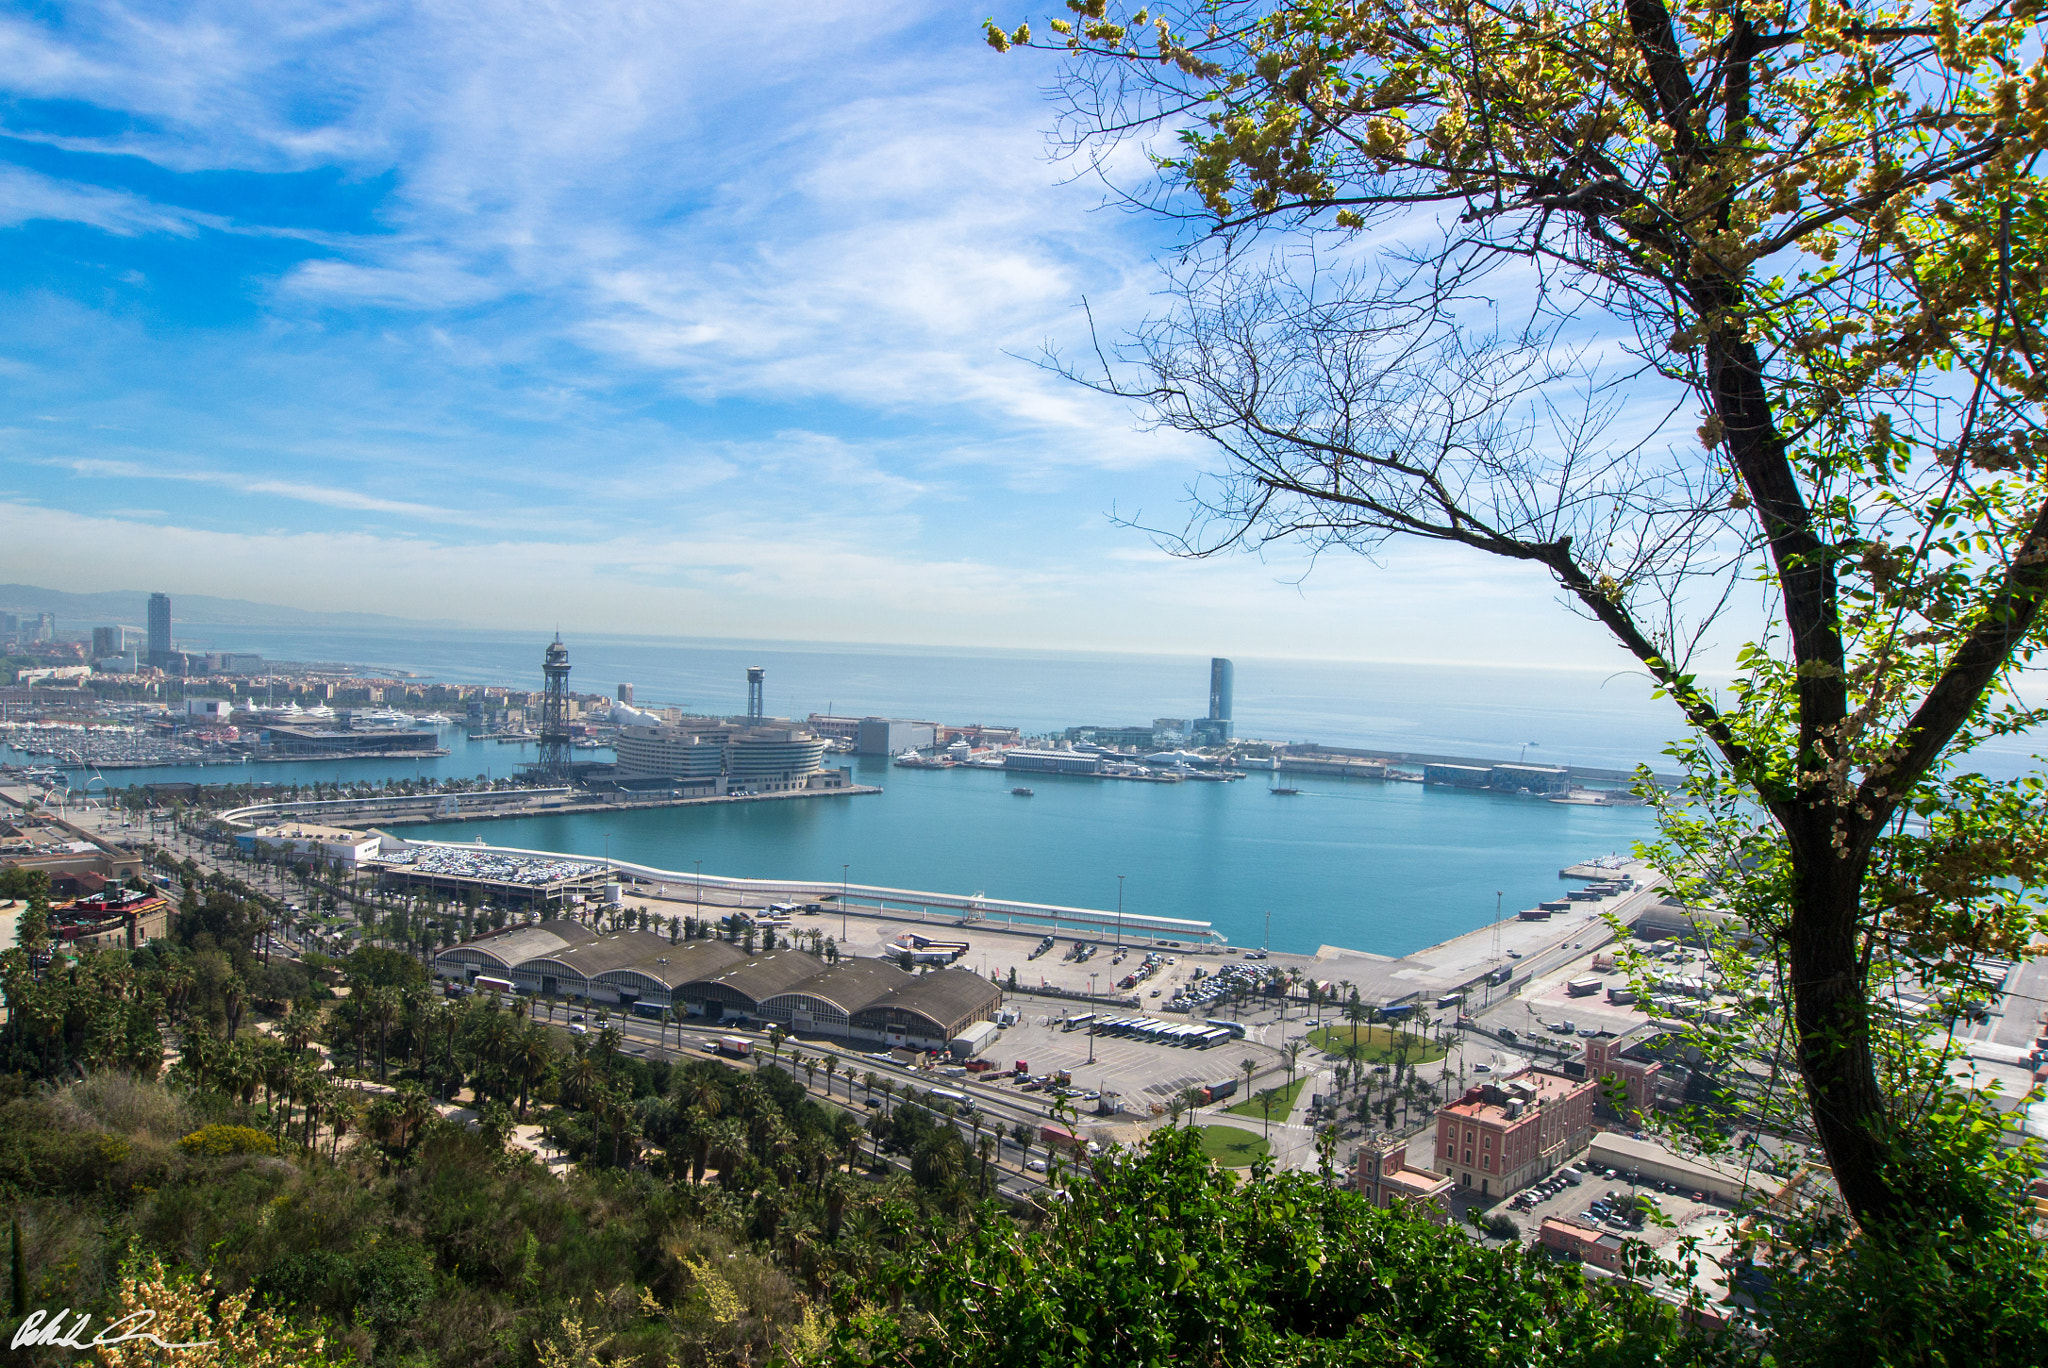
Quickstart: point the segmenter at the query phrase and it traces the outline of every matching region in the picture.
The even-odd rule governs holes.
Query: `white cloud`
[[[144,233],[194,234],[202,224],[219,227],[218,219],[159,206],[135,194],[61,181],[22,167],[0,163],[0,227],[11,227],[40,219],[80,223],[111,233],[128,236]]]

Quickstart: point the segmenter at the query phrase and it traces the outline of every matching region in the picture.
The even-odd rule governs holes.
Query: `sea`
[[[1288,775],[1297,795],[1273,794],[1270,774],[1228,783],[1151,784],[1032,774],[1029,798],[1012,794],[1017,776],[971,769],[910,770],[873,757],[836,757],[882,794],[407,827],[405,835],[598,855],[712,875],[867,883],[1124,911],[1209,921],[1234,944],[1308,953],[1325,944],[1395,957],[1437,943],[1556,895],[1562,868],[1652,838],[1655,824],[1645,808],[1582,806],[1428,786]],[[1206,712],[1209,658],[568,635],[572,690],[610,694],[630,682],[637,702],[718,714],[744,711],[748,667],[765,669],[767,713],[800,717],[814,711],[1013,726],[1038,735],[1081,724],[1130,724]],[[1236,658],[1234,724],[1239,737],[1619,769],[1645,764],[1667,772],[1676,714],[1638,672]],[[319,631],[202,625],[180,630],[181,644],[260,653],[268,660],[337,662],[443,682],[537,687],[548,637],[457,630]],[[258,778],[275,782],[506,775],[533,758],[532,750],[448,730],[441,759],[109,771],[91,785]],[[2019,772],[2032,748],[2022,739],[1979,757],[1986,773]]]

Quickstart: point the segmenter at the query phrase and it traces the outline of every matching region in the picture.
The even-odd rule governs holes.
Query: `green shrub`
[[[274,1155],[278,1152],[276,1142],[268,1133],[250,1127],[237,1125],[212,1124],[180,1139],[180,1148],[188,1153],[215,1156],[246,1154]]]

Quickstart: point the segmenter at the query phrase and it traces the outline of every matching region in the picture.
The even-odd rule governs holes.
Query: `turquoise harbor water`
[[[1152,784],[1031,775],[1031,798],[1010,793],[1019,777],[972,769],[910,770],[863,758],[855,761],[855,779],[885,787],[881,795],[662,809],[642,812],[407,827],[405,835],[597,854],[608,846],[612,856],[687,871],[700,859],[708,873],[839,881],[844,863],[855,882],[1115,909],[1121,873],[1125,911],[1211,921],[1237,945],[1261,945],[1270,911],[1272,948],[1309,951],[1324,943],[1397,956],[1491,921],[1498,900],[1510,911],[1558,894],[1558,868],[1585,856],[1624,849],[1653,825],[1644,809],[1581,807],[1404,784],[1289,776],[1299,796],[1272,795],[1265,775],[1228,783]]]
[[[1649,836],[1653,823],[1643,809],[1581,807],[1423,787],[1289,776],[1300,796],[1273,796],[1263,774],[1228,784],[1148,784],[1030,775],[1033,798],[1011,796],[1016,777],[976,770],[912,771],[851,757],[858,781],[883,786],[884,794],[411,828],[407,833],[581,853],[624,859],[721,875],[837,881],[843,864],[856,882],[1114,909],[1121,875],[1126,910],[1207,920],[1242,945],[1269,942],[1274,949],[1311,950],[1324,943],[1395,956],[1485,924],[1499,905],[1510,913],[1555,893],[1558,868]],[[630,680],[638,700],[726,714],[743,710],[746,666],[766,667],[768,711],[798,717],[814,710],[1020,726],[1034,734],[1080,723],[1125,723],[1199,715],[1206,701],[1207,659],[576,637],[568,632],[574,690],[605,693]],[[1240,736],[1618,768],[1663,760],[1674,716],[1638,675],[1608,672],[1279,661],[1236,658],[1236,721]],[[347,661],[452,682],[538,685],[543,636],[427,631],[361,634],[195,626],[178,634],[217,649],[256,650],[272,660]],[[442,734],[450,756],[418,762],[373,761],[107,772],[114,785],[165,780],[292,782],[511,774],[533,750],[471,740],[453,729]],[[1983,757],[1988,773],[2016,773],[2035,746],[2013,741]]]

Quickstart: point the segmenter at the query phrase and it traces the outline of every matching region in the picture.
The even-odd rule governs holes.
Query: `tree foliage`
[[[1843,1197],[1864,1224],[1901,1220],[1926,1191],[1888,1166],[1927,1109],[1896,1105],[1873,1026],[1872,972],[1959,976],[1983,953],[2009,953],[2040,930],[2048,819],[2039,786],[1956,775],[1955,758],[1983,739],[2032,727],[2044,716],[2011,690],[2043,640],[2048,578],[2048,349],[2042,340],[2048,85],[2035,3],[1826,0],[1769,12],[1722,0],[1456,0],[1255,0],[1111,13],[1103,0],[1074,0],[1041,44],[1066,57],[1062,139],[1110,175],[1131,164],[1113,146],[1143,136],[1157,175],[1121,190],[1211,231],[1176,277],[1175,305],[1082,379],[1144,403],[1158,423],[1214,440],[1227,459],[1174,544],[1193,555],[1280,539],[1367,553],[1397,535],[1445,542],[1536,567],[1640,662],[1692,727],[1689,799],[1727,805],[1705,826],[1683,813],[1666,851],[1692,891],[1730,903],[1770,938],[1796,1065]],[[1727,690],[1703,685],[1690,662],[1730,605],[1767,616]],[[999,49],[1032,40],[990,27]]]
[[[1034,1231],[999,1222],[978,1227],[969,1240],[921,1242],[901,1275],[905,1301],[896,1311],[876,1307],[844,1323],[826,1361],[844,1368],[884,1364],[939,1368],[1078,1368],[1198,1362],[1226,1364],[1611,1364],[1688,1361],[1709,1348],[1682,1344],[1671,1309],[1626,1286],[1595,1293],[1574,1267],[1553,1263],[1542,1251],[1485,1249],[1467,1237],[1405,1212],[1382,1210],[1313,1174],[1259,1172],[1242,1182],[1211,1166],[1192,1130],[1167,1128],[1142,1153],[1106,1155]]]

